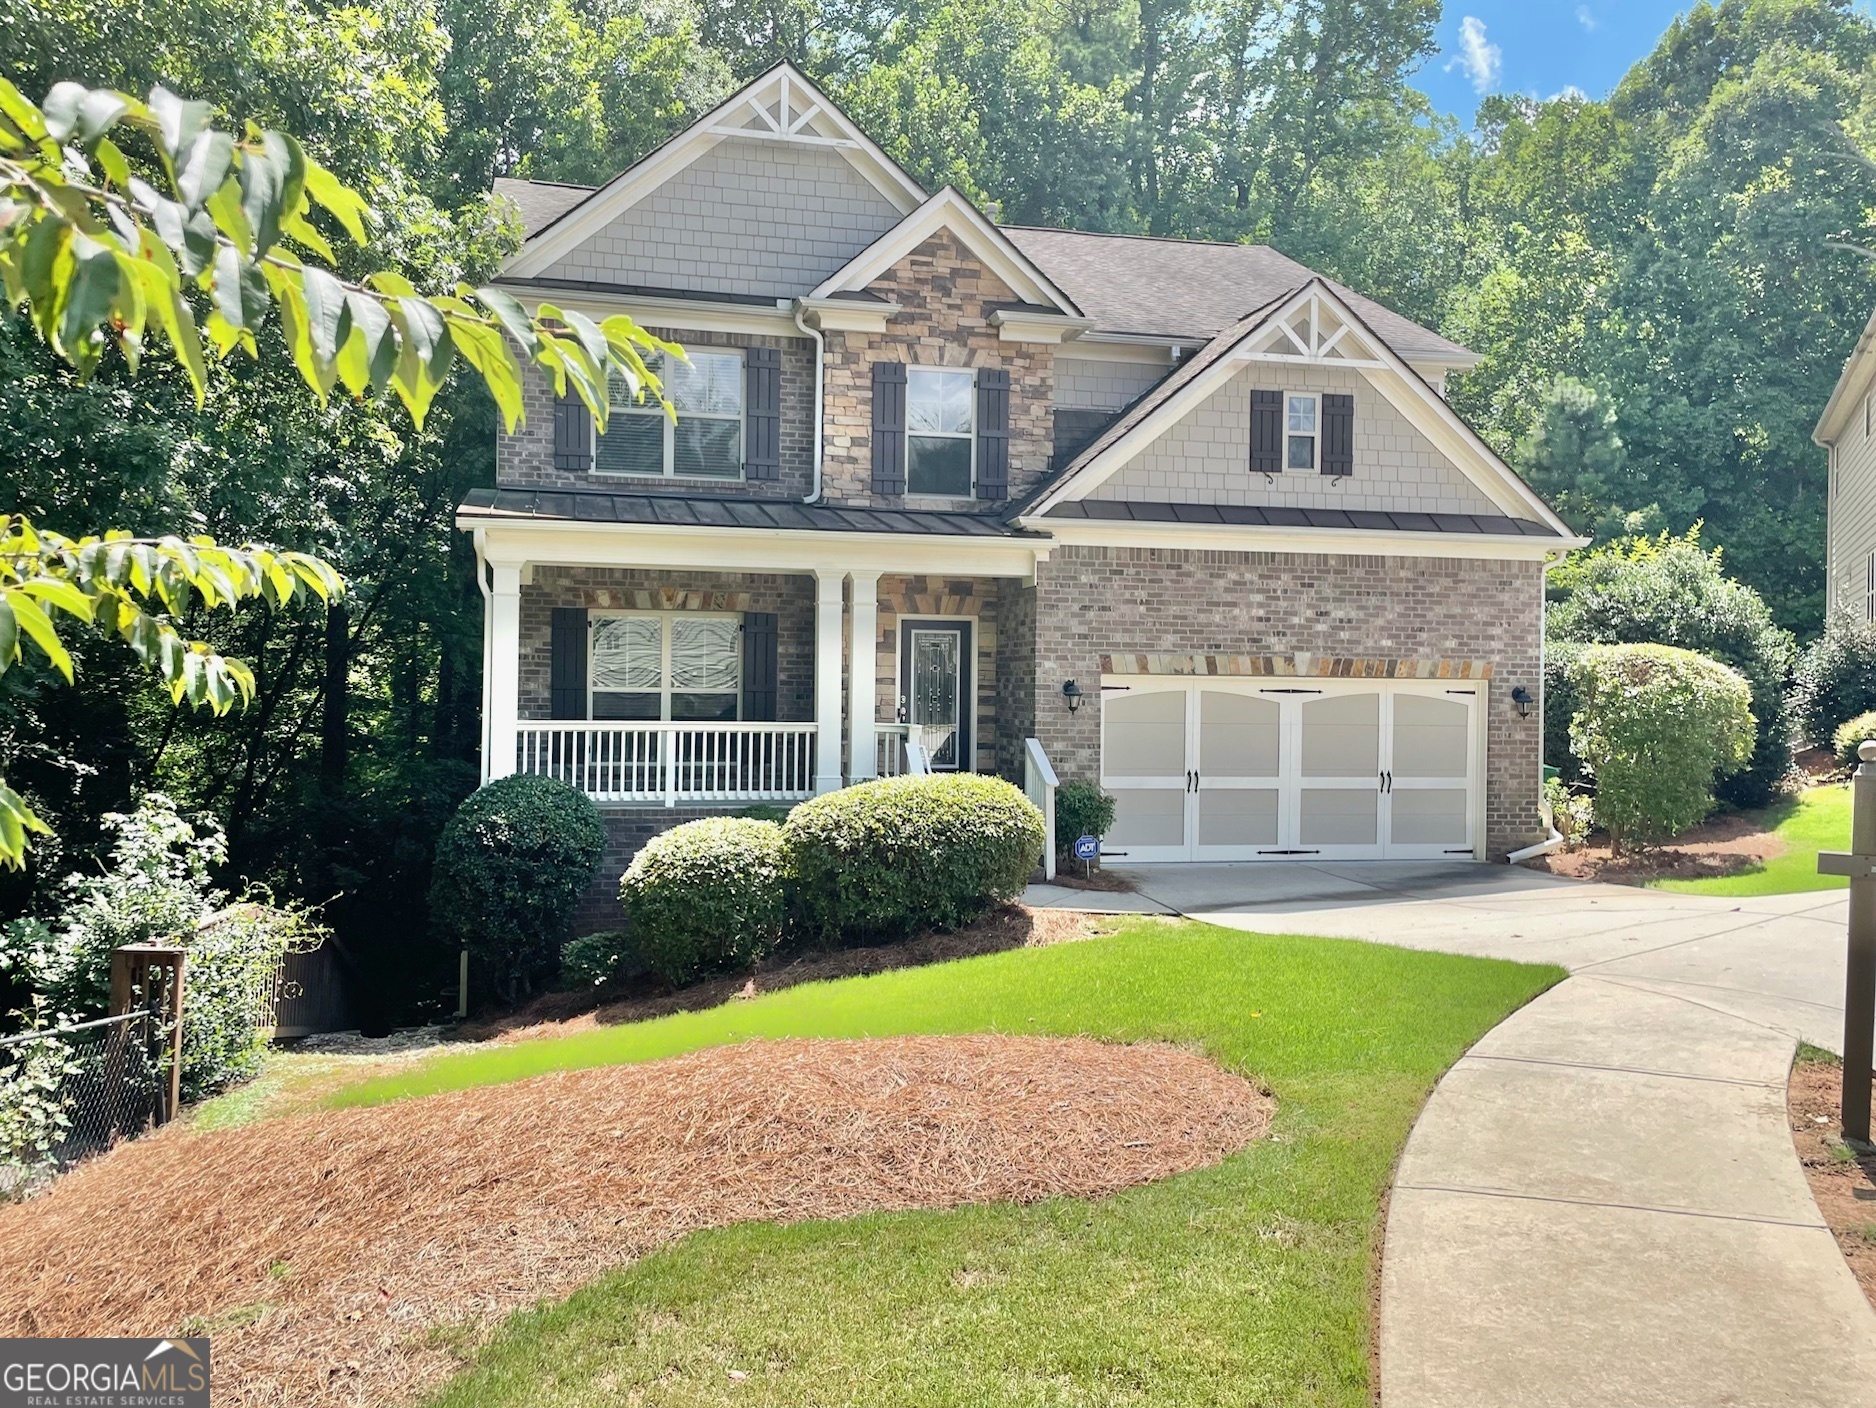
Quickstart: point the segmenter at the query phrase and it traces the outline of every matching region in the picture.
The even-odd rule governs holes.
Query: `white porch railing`
[[[876,775],[881,778],[930,772],[929,757],[919,735],[920,731],[905,723],[893,722],[878,722],[874,725],[877,742]]]
[[[680,803],[794,801],[814,794],[816,725],[809,723],[620,723],[523,721],[517,728],[517,771],[554,777],[600,802],[674,806]]]
[[[1025,741],[1025,793],[1043,814],[1045,826],[1045,843],[1043,857],[1045,879],[1054,880],[1056,873],[1055,819],[1055,804],[1058,779],[1045,750],[1038,740],[1032,737]]]

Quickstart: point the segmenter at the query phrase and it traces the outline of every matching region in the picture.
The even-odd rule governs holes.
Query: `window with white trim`
[[[739,479],[744,473],[744,370],[742,356],[732,352],[691,351],[689,363],[660,357],[648,360],[677,411],[675,422],[654,399],[636,402],[623,382],[614,380],[607,432],[595,438],[594,470],[600,474],[713,479]]]
[[[911,367],[907,373],[907,494],[963,498],[973,494],[975,377],[971,371]]]
[[[1286,397],[1285,470],[1316,472],[1319,468],[1320,442],[1320,401],[1315,394],[1291,394]]]
[[[741,620],[739,616],[698,613],[593,613],[591,617],[588,678],[590,718],[597,720],[732,721],[739,717],[741,694]]]

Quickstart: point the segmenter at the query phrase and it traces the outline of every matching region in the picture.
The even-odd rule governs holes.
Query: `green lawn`
[[[1850,839],[1850,793],[1847,785],[1837,784],[1812,788],[1761,813],[1789,849],[1761,865],[1731,876],[1706,879],[1656,881],[1654,887],[1678,892],[1721,896],[1744,897],[1843,888],[1849,883],[1845,877],[1818,875],[1816,865],[1820,849],[1848,850]]]
[[[1369,1405],[1370,1304],[1381,1199],[1408,1128],[1440,1073],[1499,1019],[1563,976],[1562,971],[1330,940],[1253,936],[1212,927],[1138,921],[1111,937],[797,988],[748,1002],[560,1039],[443,1056],[341,1093],[336,1103],[359,1104],[600,1063],[642,1060],[743,1038],[995,1031],[1187,1042],[1272,1089],[1279,1101],[1272,1137],[1217,1166],[1096,1202],[1061,1200],[789,1226],[754,1224],[699,1233],[556,1303],[513,1317],[436,1401],[444,1405],[905,1405]]]

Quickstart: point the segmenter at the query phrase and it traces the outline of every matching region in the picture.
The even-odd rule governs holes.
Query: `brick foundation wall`
[[[678,807],[601,807],[608,838],[596,878],[577,908],[573,933],[577,935],[623,927],[623,916],[618,897],[619,880],[635,854],[653,837],[680,824],[710,816],[731,815],[744,808],[741,803],[733,807],[698,808]]]
[[[551,612],[554,607],[578,606],[590,609],[693,610],[716,612],[773,611],[779,616],[777,717],[779,721],[806,722],[814,718],[814,582],[812,577],[761,573],[699,573],[678,571],[573,567],[536,567],[532,584],[523,586],[520,595],[520,719],[546,719],[550,716]]]
[[[1486,692],[1486,847],[1493,858],[1541,838],[1541,712],[1521,720],[1508,695],[1516,684],[1541,693],[1542,564],[1524,562],[1063,546],[1039,567],[1035,596],[1035,728],[1060,777],[1098,780],[1100,711],[1096,699],[1103,654],[1311,655],[1467,660],[1490,666]],[[1053,692],[1065,678],[1076,678],[1091,700],[1073,716]]]

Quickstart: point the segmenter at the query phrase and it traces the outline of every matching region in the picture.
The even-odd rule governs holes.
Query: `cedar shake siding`
[[[1114,654],[1259,655],[1305,654],[1405,660],[1486,662],[1490,669],[1486,700],[1486,854],[1494,859],[1540,839],[1541,709],[1522,719],[1508,696],[1516,684],[1541,695],[1543,573],[1538,562],[1061,546],[1039,567],[1035,598],[1035,730],[1061,779],[1099,780],[1101,656]],[[1088,702],[1072,716],[1059,696],[1060,682],[1072,678],[1082,686]]]

